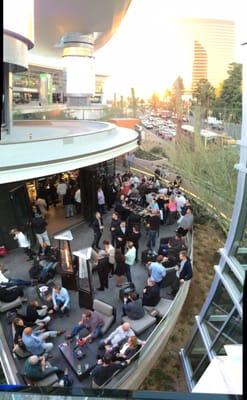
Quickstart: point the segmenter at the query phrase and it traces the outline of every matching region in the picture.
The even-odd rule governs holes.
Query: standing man
[[[112,217],[111,225],[110,226],[111,239],[111,243],[114,247],[116,242],[116,237],[117,231],[119,228],[121,220],[120,222],[120,220],[117,212],[113,212]]]
[[[63,206],[63,200],[64,196],[67,192],[68,186],[63,179],[60,179],[60,180],[57,186],[57,193],[59,200],[62,204]]]
[[[45,247],[49,246],[51,245],[46,228],[47,224],[47,223],[43,217],[38,213],[36,207],[34,211],[34,216],[31,223],[32,227],[40,246],[41,252],[44,253]]]
[[[176,274],[176,278],[177,278],[172,286],[172,294],[175,295],[179,289],[180,285],[184,283],[184,281],[187,281],[191,279],[193,275],[192,266],[191,267],[191,262],[188,256],[187,251],[183,250],[179,252],[180,265],[175,267],[177,271]]]
[[[153,210],[154,212],[150,217],[150,218],[147,225],[148,229],[149,227],[148,238],[147,246],[150,250],[154,251],[156,242],[156,239],[158,235],[160,224],[160,212],[158,208],[157,210]]]
[[[81,213],[81,191],[79,187],[77,187],[77,188],[74,195],[74,200],[76,209],[76,213],[79,214]]]
[[[156,257],[156,262],[148,262],[149,268],[150,279],[160,286],[163,279],[166,275],[166,270],[164,266],[162,264],[164,257],[161,255],[160,255]]]
[[[136,250],[136,257],[135,261],[138,262],[138,254],[139,244],[139,240],[141,236],[140,229],[138,225],[134,225],[131,230],[132,231],[128,233],[128,240],[132,241],[134,246]]]
[[[134,265],[136,257],[136,250],[134,246],[132,241],[127,241],[127,251],[125,254],[126,272],[126,276],[129,283],[133,282],[132,281],[131,272],[131,267]]]
[[[53,289],[52,290],[52,298],[54,311],[59,312],[60,312],[60,316],[64,315],[69,316],[70,301],[70,297],[67,289],[62,287],[59,285],[54,285]]]
[[[103,231],[104,227],[103,224],[103,220],[99,211],[95,213],[95,217],[93,220],[91,225],[94,232],[94,237],[92,245],[92,248],[96,250],[99,249],[99,242],[101,238]]]
[[[103,191],[101,187],[99,187],[97,191],[97,196],[98,208],[100,213],[103,214],[105,213],[105,196]]]
[[[124,254],[126,241],[127,230],[126,226],[126,222],[124,221],[123,220],[120,224],[120,225],[116,232],[116,248],[121,248],[122,254]]]

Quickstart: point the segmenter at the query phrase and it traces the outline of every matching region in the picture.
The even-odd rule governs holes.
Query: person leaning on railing
[[[187,251],[183,250],[179,252],[180,265],[175,267],[177,271],[176,274],[176,279],[172,285],[172,292],[171,294],[175,295],[179,289],[180,285],[189,280],[193,277],[193,273],[192,269],[191,262],[188,256]]]

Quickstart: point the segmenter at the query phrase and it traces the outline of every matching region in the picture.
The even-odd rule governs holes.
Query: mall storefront
[[[1,196],[0,197],[0,217],[1,221],[0,230],[0,245],[5,245],[8,250],[16,248],[17,244],[9,233],[12,228],[16,227],[26,232],[30,238],[34,238],[30,222],[31,222],[33,212],[32,208],[36,200],[38,192],[45,193],[42,197],[46,199],[50,209],[53,209],[51,218],[56,220],[52,220],[53,232],[59,231],[59,219],[63,218],[67,228],[83,220],[90,220],[97,209],[97,189],[99,185],[102,186],[107,202],[108,186],[115,173],[115,158],[101,163],[71,171],[68,171],[51,176],[41,177],[26,181],[8,183],[0,185]],[[60,178],[63,178],[66,183],[70,180],[74,181],[75,186],[80,188],[81,194],[81,209],[79,214],[76,219],[65,219],[64,213],[59,212],[59,204],[55,209],[53,202],[54,198],[51,194],[49,186],[51,182],[56,186]],[[50,220],[48,220],[48,233]],[[56,198],[55,202],[59,201]]]

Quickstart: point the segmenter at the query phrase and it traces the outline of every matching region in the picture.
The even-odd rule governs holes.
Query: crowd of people
[[[193,211],[189,201],[180,189],[181,181],[180,177],[166,185],[161,184],[157,171],[155,177],[138,176],[128,172],[116,175],[111,183],[113,189],[110,204],[106,203],[104,191],[100,185],[97,190],[98,209],[90,225],[93,232],[92,247],[96,256],[95,262],[100,284],[97,290],[101,291],[108,290],[110,277],[115,276],[115,285],[121,289],[127,287],[134,289],[128,294],[124,294],[121,318],[126,316],[131,320],[138,320],[144,316],[146,306],[154,307],[159,303],[161,296],[160,291],[168,269],[173,266],[176,270],[176,277],[171,287],[174,296],[183,282],[192,278],[192,269],[187,247],[187,238],[193,229]],[[117,371],[127,366],[131,358],[144,343],[135,334],[128,322],[122,324],[106,338],[102,340],[102,329],[104,322],[97,311],[89,310],[83,311],[81,318],[68,332],[55,330],[49,331],[47,327],[54,316],[69,316],[71,304],[69,291],[60,285],[53,284],[52,289],[52,307],[43,306],[34,300],[28,302],[26,314],[17,316],[13,321],[15,331],[13,353],[29,355],[25,363],[25,373],[30,379],[37,380],[54,372],[60,373],[64,385],[71,385],[67,370],[62,372],[58,367],[47,366],[47,356],[53,349],[53,344],[50,340],[60,335],[66,334],[66,340],[73,340],[85,328],[89,331],[88,335],[78,338],[77,343],[81,346],[99,339],[98,361],[91,373],[94,387],[101,386]],[[51,243],[46,229],[47,223],[41,204],[36,204],[33,218],[31,223],[39,244],[39,254],[45,254]],[[31,261],[36,256],[26,235],[15,227],[10,233]],[[133,271],[140,257],[146,266],[146,283],[141,293],[137,293]],[[36,280],[25,281],[15,278],[6,278],[3,265],[0,269],[0,294],[3,287],[36,285]],[[69,217],[72,213],[69,199],[70,191],[67,184],[61,180],[57,187],[57,195],[65,206]],[[156,246],[161,226],[174,225],[174,236]],[[111,205],[113,209],[110,224],[104,224],[104,215]],[[139,244],[141,236],[146,239],[147,250],[140,255]],[[111,240],[102,240],[102,235],[107,235]],[[80,199],[78,194],[77,200],[79,212]]]

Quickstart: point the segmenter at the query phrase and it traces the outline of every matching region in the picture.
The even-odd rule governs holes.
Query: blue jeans
[[[73,337],[77,335],[83,328],[86,328],[86,326],[82,324],[83,325],[76,324],[72,329],[70,336]],[[91,334],[92,339],[95,339],[102,335],[102,326],[97,326],[93,332]]]
[[[149,230],[148,237],[147,247],[152,250],[154,250],[156,242],[157,231],[151,230]]]
[[[129,283],[132,282],[131,271],[131,266],[127,264],[126,265],[126,276]]]
[[[9,279],[8,284],[7,282],[7,286],[14,286],[12,285],[21,286],[29,286],[31,285],[31,281],[28,281],[20,279],[11,279],[13,278]]]

